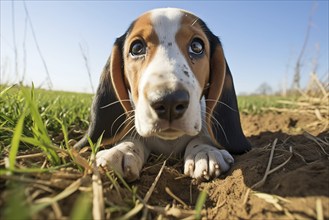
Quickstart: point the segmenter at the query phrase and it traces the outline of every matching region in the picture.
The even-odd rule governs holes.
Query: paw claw
[[[231,166],[234,162],[233,157],[225,150],[221,150],[209,145],[199,145],[189,150],[187,147],[185,155],[185,168],[188,167],[189,171],[187,173],[185,169],[185,173],[191,177],[200,180],[205,180],[207,181],[213,178],[217,177],[222,173],[228,171]],[[195,165],[192,167],[191,165]]]
[[[205,170],[204,170],[202,175],[205,180],[209,180],[210,178],[210,176],[209,176],[207,171]]]

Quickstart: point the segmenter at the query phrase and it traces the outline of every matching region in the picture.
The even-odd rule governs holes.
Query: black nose
[[[183,90],[179,90],[168,93],[151,104],[151,106],[157,114],[159,118],[164,119],[170,121],[180,118],[185,112],[188,107],[189,103],[189,94],[187,91]]]

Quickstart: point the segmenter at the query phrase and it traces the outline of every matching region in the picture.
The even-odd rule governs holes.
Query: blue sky
[[[318,59],[318,75],[322,78],[328,77],[328,1],[181,1],[25,1],[31,19],[39,46],[48,69],[53,85],[53,89],[70,91],[91,92],[91,87],[79,44],[84,48],[87,55],[94,87],[97,87],[99,77],[109,55],[115,38],[123,34],[133,20],[142,13],[153,8],[164,7],[176,7],[185,9],[192,12],[202,18],[214,33],[219,36],[223,44],[225,54],[233,74],[236,89],[238,94],[254,92],[261,83],[266,82],[275,90],[279,90],[285,81],[291,86],[295,63],[303,44],[310,13],[313,4],[317,4],[313,17],[311,32],[303,60],[301,85],[305,86],[312,68],[312,60]],[[17,49],[18,78],[21,79],[25,69],[25,84],[30,84],[32,80],[36,86],[42,85],[47,88],[45,81],[47,77],[46,72],[33,39],[31,28],[27,25],[25,41],[24,36],[26,14],[23,1],[1,1],[1,74],[0,83],[11,83],[17,81],[15,66],[15,44]],[[13,22],[15,33],[15,43],[13,36]],[[13,20],[13,4],[15,23]],[[24,41],[26,54],[24,55]]]

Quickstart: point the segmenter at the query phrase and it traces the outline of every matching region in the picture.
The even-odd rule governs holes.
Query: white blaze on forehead
[[[152,11],[151,12],[151,19],[155,29],[158,34],[159,32],[157,31],[164,31],[164,35],[172,35],[176,36],[175,35],[180,25],[180,22],[183,14],[181,10],[172,8],[165,8],[163,9],[156,9]],[[160,30],[156,30],[159,29],[160,27]]]
[[[172,58],[177,57],[179,51],[176,41],[176,35],[181,25],[181,21],[183,14],[181,10],[172,8],[167,8],[165,9],[157,9],[152,11],[151,14],[151,20],[156,33],[159,39],[160,45],[159,49],[162,50],[160,49],[166,50],[168,57]]]
[[[162,9],[155,9],[150,12],[152,25],[157,36],[159,41],[159,45],[158,45],[153,59],[146,69],[141,79],[140,85],[140,89],[143,90],[146,84],[152,81],[155,85],[159,80],[158,76],[162,74],[166,76],[166,80],[169,81],[177,82],[177,77],[176,72],[177,68],[177,64],[183,64],[183,63],[187,65],[186,61],[177,44],[175,38],[178,31],[181,25],[181,19],[184,13],[179,9],[166,8]],[[139,92],[142,94],[142,91]]]

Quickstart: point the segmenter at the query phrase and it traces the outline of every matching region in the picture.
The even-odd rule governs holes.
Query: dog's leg
[[[133,181],[139,178],[142,167],[146,160],[149,154],[148,150],[144,148],[143,144],[137,140],[129,141],[131,140],[126,140],[113,147],[112,148],[100,151],[96,155],[96,161],[98,166],[103,166],[103,167],[107,166],[109,168],[114,170],[120,174],[123,178],[129,182]]]
[[[227,172],[230,168],[234,161],[233,157],[225,150],[217,149],[219,148],[214,147],[209,137],[204,136],[200,136],[190,141],[186,148],[184,156],[184,174],[196,179],[201,180],[208,180],[217,177],[222,173]]]

